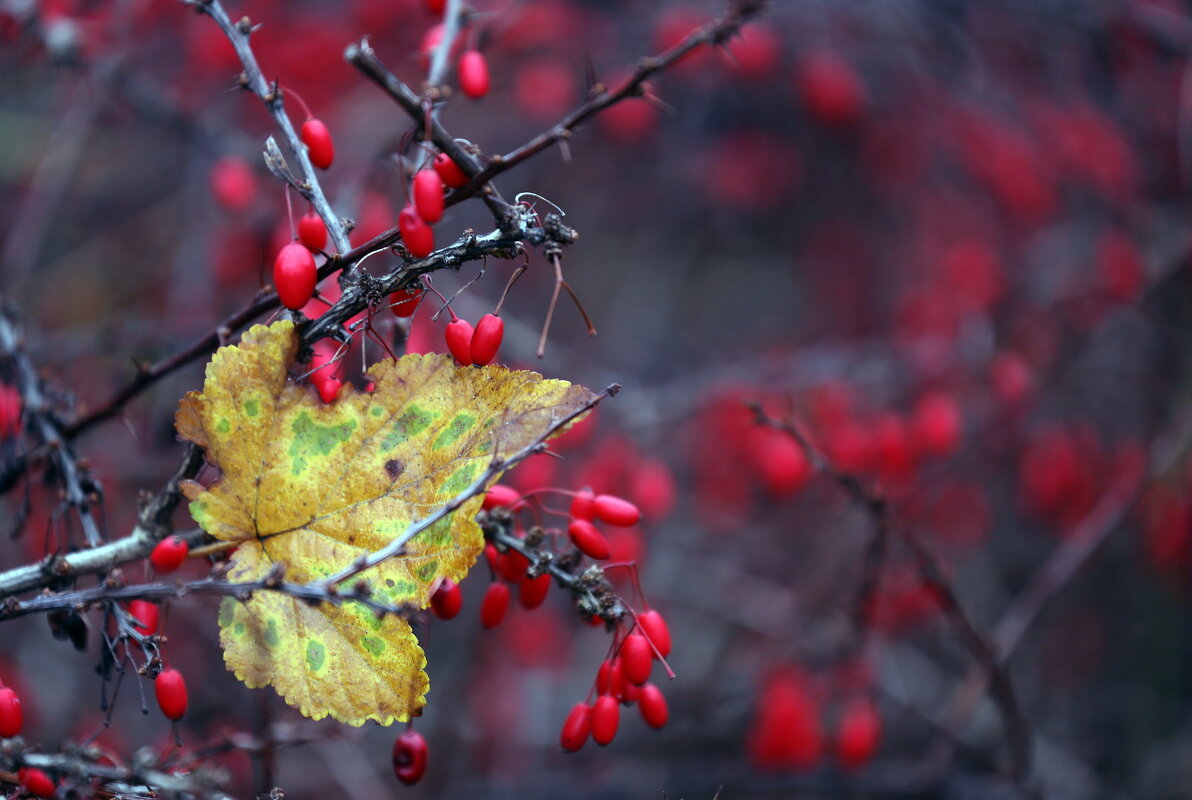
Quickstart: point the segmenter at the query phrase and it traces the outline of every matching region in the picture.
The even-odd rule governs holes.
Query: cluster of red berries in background
[[[756,714],[748,734],[747,751],[754,764],[760,768],[810,770],[819,764],[826,751],[833,750],[837,764],[845,770],[859,769],[871,761],[879,746],[882,732],[881,718],[871,698],[859,687],[851,687],[838,704],[833,736],[825,731],[821,692],[808,676],[795,667],[776,671],[764,681],[758,697]]]

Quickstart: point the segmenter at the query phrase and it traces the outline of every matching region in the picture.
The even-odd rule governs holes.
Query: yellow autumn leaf
[[[378,363],[368,372],[376,390],[366,394],[347,384],[334,404],[323,404],[312,387],[288,380],[299,344],[292,322],[285,321],[249,329],[238,346],[220,348],[208,366],[202,393],[190,392],[181,401],[175,420],[179,435],[203,447],[221,475],[209,489],[190,481],[182,486],[194,518],[203,529],[220,540],[238,543],[228,578],[241,583],[262,580],[276,564],[284,565],[287,582],[316,583],[381,548],[474,483],[496,456],[506,457],[542,438],[556,423],[589,404],[594,395],[582,387],[498,366],[458,367],[448,355],[411,355]],[[221,641],[228,667],[251,688],[271,685],[292,705],[314,720],[327,716],[357,726],[372,718],[383,725],[406,720],[423,706],[428,685],[424,655],[406,621],[395,614],[381,618],[357,603],[311,605],[279,592],[260,591],[244,603],[226,598],[220,610]],[[478,496],[412,538],[398,555],[360,573],[353,581],[366,580],[376,600],[393,605],[428,606],[430,586],[440,577],[463,578],[483,548],[483,536],[473,518],[483,500]]]

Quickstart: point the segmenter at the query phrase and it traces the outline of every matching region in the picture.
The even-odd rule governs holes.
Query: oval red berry
[[[589,737],[591,730],[592,707],[582,702],[576,704],[569,713],[561,730],[560,743],[563,749],[569,752],[574,752],[580,749]]]
[[[299,239],[303,246],[312,251],[322,251],[326,246],[328,236],[326,227],[321,217],[312,210],[307,212],[300,218],[297,228]]]
[[[667,624],[661,614],[651,609],[638,614],[637,620],[643,631],[653,645],[664,658],[669,655],[672,643],[670,634]]]
[[[176,571],[186,559],[189,553],[189,546],[184,540],[177,536],[170,536],[158,543],[151,552],[150,559],[152,566],[160,573],[167,574]]]
[[[331,135],[326,125],[320,120],[312,118],[303,123],[300,133],[300,137],[307,146],[310,159],[315,166],[323,169],[330,168],[334,158],[334,147]]]
[[[133,599],[129,605],[129,613],[136,621],[134,628],[143,635],[147,636],[155,634],[158,630],[160,610],[158,605],[142,599]]]
[[[476,325],[470,344],[470,354],[472,363],[481,366],[487,365],[494,359],[502,341],[504,324],[502,318],[490,313],[483,316]]]
[[[392,754],[392,762],[395,775],[403,784],[410,785],[418,783],[424,775],[428,759],[428,748],[424,737],[413,729],[408,729],[396,739]]]
[[[423,258],[433,252],[434,246],[434,237],[433,230],[418,214],[412,205],[406,205],[399,214],[398,227],[407,250],[416,258]]]
[[[459,188],[467,184],[469,179],[466,173],[445,153],[441,152],[436,157],[433,163],[433,168],[445,185],[451,188]]]
[[[608,559],[611,553],[610,547],[606,539],[592,523],[582,519],[576,519],[571,522],[568,528],[568,532],[572,542],[581,552],[596,560]]]
[[[471,366],[471,342],[474,330],[468,321],[458,318],[448,324],[445,334],[446,343],[449,351],[461,366]]]
[[[510,594],[509,588],[505,583],[495,582],[490,584],[483,599],[481,609],[481,622],[483,627],[490,629],[499,625],[505,616],[509,604]]]
[[[307,248],[297,242],[292,242],[285,245],[278,253],[273,266],[273,280],[279,299],[285,307],[291,310],[301,309],[313,295],[318,280],[317,269],[313,256]]]
[[[648,682],[653,662],[653,653],[652,649],[644,636],[638,633],[634,633],[627,636],[621,647],[620,655],[623,676],[629,682],[636,685],[641,685]]]
[[[23,724],[23,714],[19,697],[13,688],[0,688],[0,738],[9,738],[19,735]]]
[[[186,714],[188,703],[188,697],[186,685],[182,675],[177,669],[168,668],[159,673],[154,683],[155,696],[162,713],[168,718],[175,721],[180,719]]]
[[[460,58],[459,65],[459,76],[460,88],[466,96],[475,99],[483,98],[488,92],[490,85],[490,79],[487,62],[483,54],[475,50],[471,50],[463,53]]]
[[[669,718],[669,710],[665,697],[659,688],[651,683],[647,683],[641,689],[639,700],[639,706],[643,718],[647,724],[656,729],[660,729],[665,726]]]
[[[432,169],[424,169],[417,172],[414,177],[412,194],[414,206],[420,218],[428,223],[434,223],[440,220],[444,211],[444,198],[443,181],[437,172]]]
[[[53,796],[56,790],[56,783],[42,770],[31,767],[23,767],[18,770],[18,780],[28,793],[37,797],[48,798]]]
[[[449,578],[444,579],[431,597],[431,605],[433,613],[441,619],[448,620],[457,616],[462,608],[462,591],[456,582]]]
[[[620,704],[612,695],[603,695],[597,699],[592,712],[592,737],[600,746],[607,746],[615,737],[619,723]]]
[[[609,524],[620,526],[631,526],[637,524],[641,518],[640,510],[631,502],[612,495],[603,494],[596,496],[593,502],[593,510],[596,517]]]

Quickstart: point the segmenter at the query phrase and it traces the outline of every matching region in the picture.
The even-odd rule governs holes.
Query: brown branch
[[[241,78],[243,86],[251,91],[264,103],[301,167],[302,182],[294,186],[313,206],[322,219],[338,253],[342,254],[351,249],[346,230],[342,222],[334,213],[323,192],[305,146],[285,111],[282,93],[277,85],[267,82],[257,62],[249,42],[253,27],[247,16],[235,23],[231,21],[219,0],[182,0],[186,5],[191,5],[212,18],[232,44],[244,68]]]
[[[983,674],[988,676],[990,693],[1001,714],[1010,756],[1010,774],[1018,782],[1025,780],[1030,768],[1030,734],[1013,686],[992,645],[980,632],[963,609],[944,571],[934,556],[910,529],[893,518],[892,510],[884,498],[871,491],[855,476],[840,470],[816,448],[795,422],[768,417],[759,406],[753,406],[758,422],[786,433],[796,441],[816,470],[846,491],[855,503],[865,509],[874,523],[874,535],[866,553],[866,573],[858,597],[858,607],[865,603],[876,584],[880,563],[879,559],[887,548],[889,535],[894,532],[914,556],[923,580],[936,594],[947,618]],[[856,609],[854,614],[863,614],[864,610]]]
[[[759,13],[764,5],[764,0],[735,0],[732,9],[719,19],[695,30],[673,47],[655,56],[641,59],[625,84],[612,91],[600,83],[593,87],[587,100],[568,113],[555,125],[519,147],[503,155],[496,156],[477,174],[468,173],[472,181],[452,194],[467,197],[492,179],[555,144],[568,140],[579,126],[597,114],[627,98],[643,96],[647,79],[668,68],[699,47],[710,44],[722,45],[738,32],[743,24]]]
[[[459,144],[434,116],[427,122],[424,115],[422,98],[392,73],[376,55],[366,37],[346,48],[344,58],[395,100],[415,123],[417,132],[421,135],[424,128],[428,128],[432,142],[452,159],[470,179],[481,173],[481,166],[472,154]],[[498,227],[504,229],[512,223],[512,208],[491,184],[473,180],[474,187],[468,192],[452,192],[446,199],[446,205],[450,206],[479,193],[492,213]],[[380,246],[387,246],[399,240],[398,230],[393,229],[373,241]]]
[[[192,595],[208,595],[230,597],[244,601],[257,592],[268,591],[290,596],[313,605],[324,603],[338,606],[346,602],[358,603],[379,614],[390,614],[407,617],[418,610],[412,607],[387,604],[374,600],[366,588],[358,585],[347,591],[338,591],[323,585],[287,582],[281,578],[282,570],[256,581],[236,582],[215,578],[169,583],[164,582],[124,585],[119,580],[111,580],[83,589],[53,593],[44,593],[23,601],[11,599],[0,605],[0,620],[59,610],[82,611],[105,603],[142,599],[154,600],[183,598]]]
[[[178,468],[166,485],[141,508],[136,526],[130,534],[115,541],[89,549],[50,558],[39,563],[15,568],[0,574],[0,598],[47,585],[62,578],[105,572],[120,564],[144,558],[149,555],[154,545],[168,534],[170,518],[182,498],[177,486],[181,480],[192,478],[197,474],[203,462],[202,452],[197,446],[189,445]]]
[[[22,397],[23,412],[29,429],[37,435],[54,466],[64,491],[64,501],[74,509],[80,520],[87,543],[91,548],[101,544],[102,536],[91,510],[92,502],[99,498],[100,486],[79,464],[73,451],[68,444],[59,421],[52,411],[35,368],[25,353],[23,345],[24,338],[17,322],[0,297],[0,357],[11,361],[15,367],[16,381]]]

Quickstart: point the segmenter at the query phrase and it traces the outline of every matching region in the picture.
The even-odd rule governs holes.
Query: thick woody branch
[[[10,600],[0,605],[0,620],[59,610],[83,611],[103,603],[139,599],[155,600],[178,599],[193,595],[225,596],[246,602],[255,592],[269,591],[287,595],[313,605],[327,603],[338,606],[346,602],[358,603],[379,614],[391,614],[407,617],[417,609],[383,603],[373,599],[365,587],[355,586],[350,590],[341,592],[325,586],[288,582],[281,578],[282,570],[257,581],[236,582],[213,578],[184,582],[123,585],[118,581],[111,580],[85,589],[41,595],[22,601]]]
[[[169,520],[181,499],[178,484],[182,479],[194,478],[203,463],[202,451],[194,445],[188,445],[178,468],[164,488],[142,507],[136,525],[130,534],[118,540],[89,549],[50,558],[36,564],[19,567],[0,574],[0,598],[49,584],[54,581],[80,575],[105,572],[120,564],[144,558],[149,555],[155,544],[168,533]]]

